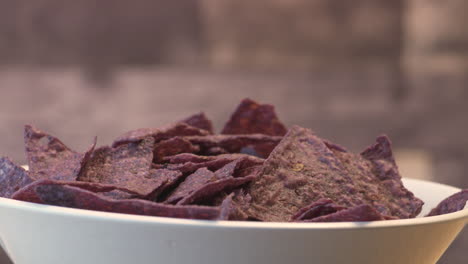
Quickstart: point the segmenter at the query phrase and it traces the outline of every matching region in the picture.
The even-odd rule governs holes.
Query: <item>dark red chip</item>
[[[464,209],[467,203],[468,199],[468,189],[464,189],[464,190],[450,196],[442,201],[434,208],[433,208],[427,216],[434,216],[439,215],[456,212]]]
[[[27,171],[13,163],[12,161],[5,157],[0,157],[0,197],[8,198],[14,193],[20,189],[34,181],[30,176]]]
[[[373,221],[386,220],[384,216],[379,213],[374,207],[366,204],[362,204],[351,208],[340,210],[334,213],[328,214],[307,220],[304,220],[304,222],[354,222],[369,221]]]
[[[203,112],[199,112],[201,113],[195,114],[179,122],[185,123],[191,126],[208,131],[211,135],[212,134],[214,133],[213,126],[211,120],[209,120]]]
[[[200,219],[215,220],[219,218],[220,210],[218,207],[197,206],[178,206],[161,204],[144,200],[136,199],[128,199],[118,200],[104,197],[92,192],[79,188],[61,184],[50,184],[45,183],[41,184],[31,185],[29,192],[35,195],[30,197],[24,196],[20,197],[16,195],[15,199],[30,202],[34,202],[43,204],[90,210],[129,214],[168,217],[192,219]]]
[[[274,136],[282,136],[286,134],[287,130],[286,128],[279,120],[272,105],[264,104],[262,105],[250,99],[244,99],[240,104],[232,115],[230,119],[226,124],[221,133],[224,134],[264,134]]]
[[[57,138],[35,128],[30,125],[25,125],[24,136],[26,151],[26,155],[28,160],[29,170],[31,178],[38,179],[75,180],[80,172],[84,163],[86,163],[86,159],[89,158],[89,153],[93,151],[96,141],[95,141],[88,152],[84,154],[76,152],[70,149]]]
[[[161,141],[154,146],[154,153],[153,162],[158,163],[162,162],[166,156],[172,156],[181,153],[196,153],[201,149],[197,146],[195,146],[185,139],[180,137],[174,137],[169,139]]]
[[[191,126],[185,123],[178,122],[180,123],[171,124],[158,128],[143,128],[130,131],[125,133],[114,140],[113,147],[115,147],[121,144],[129,143],[134,142],[138,142],[145,138],[149,137],[153,137],[156,143],[165,140],[178,136],[202,136],[211,134],[206,130]]]

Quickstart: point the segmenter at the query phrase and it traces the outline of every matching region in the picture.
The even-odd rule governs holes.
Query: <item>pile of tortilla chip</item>
[[[351,153],[342,147],[315,135],[311,130],[297,126],[288,128],[278,119],[273,106],[244,99],[219,134],[214,133],[212,123],[202,112],[163,127],[138,129],[121,135],[109,146],[96,146],[96,138],[84,154],[70,149],[58,139],[30,125],[26,125],[24,133],[28,170],[16,165],[6,157],[0,158],[0,196],[35,203],[117,213],[195,219],[289,222],[318,222],[369,221],[413,218],[420,213],[423,203],[404,187],[393,156],[389,139],[385,136],[378,137],[375,143],[359,154]],[[428,215],[437,215],[453,212],[463,209],[468,199],[468,189],[446,199]]]

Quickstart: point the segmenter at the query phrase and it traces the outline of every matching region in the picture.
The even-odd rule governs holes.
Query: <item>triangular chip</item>
[[[221,133],[224,134],[264,134],[274,136],[282,136],[286,134],[287,130],[285,126],[280,122],[272,105],[266,104],[260,104],[250,99],[244,99],[240,104],[232,115],[230,119],[226,124]]]
[[[96,182],[96,183],[109,184],[124,188],[136,193],[143,197],[150,195],[162,185],[161,180],[150,173],[153,156],[154,140],[151,136],[137,142],[133,142],[119,145],[113,148],[107,146],[96,149],[78,179],[79,181]]]
[[[79,174],[90,153],[95,148],[96,140],[88,152],[84,154],[76,152],[70,149],[57,138],[37,129],[30,125],[26,125],[24,132],[25,145],[29,168],[29,172],[32,178],[37,179],[71,180],[75,180]]]
[[[248,212],[250,217],[265,221],[288,221],[300,209],[323,197],[333,200],[337,205],[349,208],[368,203],[378,210],[381,214],[401,218],[413,217],[418,214],[422,206],[422,201],[416,198],[399,183],[400,179],[387,179],[382,181],[375,173],[374,162],[357,155],[328,147],[323,140],[316,136],[308,129],[294,126],[275,149],[265,162],[258,178],[250,185],[249,192],[252,197],[252,205]]]

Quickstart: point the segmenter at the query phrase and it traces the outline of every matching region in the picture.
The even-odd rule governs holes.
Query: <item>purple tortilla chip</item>
[[[150,173],[153,157],[154,138],[149,137],[137,142],[122,144],[113,148],[107,146],[96,149],[89,161],[78,178],[79,181],[93,182],[114,185],[131,191],[137,193],[142,197],[146,197],[151,194],[161,186],[161,180]]]
[[[185,123],[191,126],[208,131],[211,134],[215,133],[214,132],[212,123],[206,116],[203,112],[199,112],[201,113],[195,114],[179,122]]]
[[[13,199],[22,200],[27,200],[33,202],[41,202],[37,196],[34,191],[35,186],[44,185],[65,185],[82,189],[92,192],[105,195],[107,193],[113,192],[117,192],[126,193],[130,197],[134,197],[136,194],[123,188],[121,188],[111,185],[95,183],[88,182],[70,181],[61,181],[46,179],[42,179],[33,182],[20,189],[11,196]]]
[[[145,138],[149,137],[153,137],[156,143],[165,140],[178,136],[202,136],[211,134],[208,131],[191,126],[185,123],[177,123],[173,124],[170,124],[160,128],[143,128],[127,132],[117,138],[114,142],[112,146],[115,147],[121,144],[129,143],[134,142],[138,142]]]
[[[313,218],[309,220],[305,220],[304,222],[347,222],[368,221],[374,221],[385,220],[385,217],[378,212],[375,208],[371,206],[366,204],[362,204],[354,207],[342,210],[337,211],[337,212]]]
[[[44,184],[31,186],[31,192],[35,194],[34,200],[28,200],[27,197],[20,197],[25,199],[18,199],[29,202],[35,202],[43,204],[73,208],[109,212],[129,214],[168,217],[192,219],[199,219],[214,220],[219,218],[220,210],[218,207],[197,206],[177,206],[161,204],[144,200],[136,199],[130,199],[118,200],[107,198],[86,190],[65,185],[49,184]]]
[[[231,161],[246,157],[253,161],[254,161],[259,164],[263,163],[265,159],[263,159],[245,154],[236,153],[228,154],[223,154],[216,156],[202,156],[189,153],[181,153],[183,154],[179,154],[165,158],[164,161],[167,162],[174,164],[186,163],[187,162],[199,163],[216,160],[219,159],[228,159]]]
[[[332,200],[322,198],[305,207],[300,209],[291,219],[291,221],[300,221],[304,220],[311,219],[325,215],[331,214],[344,209],[346,208],[335,204]]]
[[[213,182],[217,180],[215,173],[212,172],[206,168],[200,168],[186,178],[170,195],[166,198],[165,203],[169,203],[174,204],[186,197],[190,195],[195,191],[210,182]]]
[[[257,156],[263,158],[268,157],[271,152],[280,141],[281,141],[282,137],[274,136],[270,136],[258,134],[254,134],[250,135],[220,135],[198,136],[192,136],[185,138],[193,144],[200,146],[201,153],[207,153],[207,151],[215,147],[223,148],[227,153],[239,153],[246,150],[244,149],[249,149],[248,153],[244,153],[247,154]]]
[[[24,132],[25,145],[29,168],[29,173],[33,179],[39,179],[70,180],[75,180],[79,174],[87,158],[89,158],[89,153],[92,152],[96,143],[96,139],[90,149],[84,154],[73,151],[66,146],[58,139],[29,125],[26,124]]]
[[[358,155],[331,148],[309,130],[294,125],[263,165],[262,171],[255,181],[249,186],[248,191],[252,197],[251,207],[248,211],[250,217],[261,220],[278,222],[289,221],[298,210],[311,204],[321,198],[327,198],[332,200],[339,206],[349,208],[364,204],[369,204],[375,207],[381,214],[401,218],[407,218],[416,216],[422,208],[422,202],[400,184],[400,179],[389,179],[382,181],[376,174],[373,162]]]
[[[464,189],[464,190],[450,196],[442,201],[434,208],[433,208],[427,216],[433,216],[451,213],[459,211],[464,209],[467,203],[468,199],[468,189]]]
[[[180,137],[175,137],[160,142],[155,145],[154,149],[154,153],[153,162],[158,163],[162,162],[166,156],[172,156],[181,153],[194,153],[199,152],[200,148],[191,144],[190,142]]]
[[[264,134],[274,136],[284,136],[287,131],[286,127],[280,122],[274,110],[274,106],[266,104],[262,105],[250,99],[244,99],[240,104],[232,115],[230,119],[226,124],[221,133],[222,134]]]
[[[221,193],[229,190],[233,190],[241,186],[254,180],[257,175],[257,172],[253,172],[252,174],[244,177],[240,177],[236,178],[233,177],[225,178],[212,182],[206,184],[197,190],[193,192],[189,195],[180,200],[176,205],[182,205],[195,204],[198,202],[212,198]]]
[[[15,192],[34,181],[30,176],[27,171],[20,167],[14,164],[12,161],[5,157],[0,157],[0,197],[8,198]]]
[[[135,194],[124,191],[118,190],[112,190],[112,191],[97,193],[101,196],[102,196],[113,199],[118,200],[126,199],[130,199],[135,198]]]

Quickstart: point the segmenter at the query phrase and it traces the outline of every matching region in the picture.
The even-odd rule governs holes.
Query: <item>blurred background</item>
[[[468,0],[356,0],[352,1],[338,0],[111,0],[0,0],[0,155],[7,155],[19,163],[23,163],[22,126],[31,123],[56,135],[73,148],[82,151],[89,145],[94,135],[98,135],[100,144],[109,144],[115,136],[133,128],[158,126],[201,110],[211,117],[219,130],[240,100],[245,97],[276,105],[280,118],[289,125],[296,124],[312,128],[320,135],[358,151],[371,143],[378,134],[387,133],[394,142],[397,158],[404,176],[423,178],[468,189],[468,18]],[[465,230],[438,263],[465,264],[468,245],[468,231]],[[4,255],[0,254],[0,263],[9,263]]]

